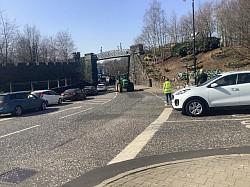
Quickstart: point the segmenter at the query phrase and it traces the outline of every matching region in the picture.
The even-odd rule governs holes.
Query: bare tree
[[[199,31],[199,35],[203,38],[211,37],[215,30],[215,21],[214,12],[213,3],[211,2],[206,2],[204,3],[199,5],[198,10],[196,14],[196,29],[198,33]]]
[[[171,43],[177,43],[178,41],[179,32],[179,28],[177,16],[175,12],[174,11],[171,17],[169,26],[168,31],[169,35],[171,39]]]
[[[161,8],[161,4],[156,0],[153,0],[152,4],[150,4],[150,9],[146,10],[143,21],[144,24],[142,30],[142,34],[137,37],[135,41],[135,43],[140,43],[144,44],[145,48],[152,49],[153,53],[153,58],[155,62],[156,58],[156,54],[158,50],[159,51],[161,55],[162,48],[167,42],[167,26],[168,24],[164,10]]]
[[[9,55],[10,51],[13,46],[14,40],[15,42],[15,37],[17,33],[17,26],[15,22],[15,20],[9,20],[6,15],[3,14],[3,12],[0,12],[0,59],[4,65],[11,59]]]
[[[56,43],[56,47],[59,60],[64,61],[68,61],[70,54],[71,54],[75,51],[74,48],[74,43],[72,39],[71,35],[68,31],[61,31],[57,33],[55,38]]]

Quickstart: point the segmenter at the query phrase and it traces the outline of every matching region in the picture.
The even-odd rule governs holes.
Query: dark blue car
[[[23,111],[28,110],[32,110],[36,109],[45,110],[46,108],[46,101],[43,99],[39,98],[34,95],[29,93],[30,92],[14,92],[12,93],[4,93],[0,94],[0,114],[6,114],[11,113],[12,115],[19,116],[21,115]]]

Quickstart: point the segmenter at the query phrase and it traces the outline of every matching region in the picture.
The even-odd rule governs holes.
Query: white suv
[[[188,87],[182,89],[175,92],[172,97],[172,106],[174,109],[183,111],[185,114],[193,116],[200,116],[204,114],[208,109],[220,107],[241,106],[250,106],[250,71],[239,71],[237,72],[228,72],[219,74],[200,85],[196,86]]]

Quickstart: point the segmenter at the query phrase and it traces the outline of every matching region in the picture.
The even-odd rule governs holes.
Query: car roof
[[[246,73],[250,73],[250,71],[249,70],[246,70],[242,71],[235,71],[223,72],[218,75],[228,75],[233,74]]]
[[[1,93],[0,95],[7,95],[14,94],[23,93],[27,94],[28,93],[29,94],[31,92],[27,91],[20,91],[16,92],[11,92]]]

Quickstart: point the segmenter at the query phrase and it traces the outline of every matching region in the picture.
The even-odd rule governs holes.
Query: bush
[[[215,37],[208,37],[210,38],[205,38],[198,40],[196,40],[196,53],[203,52],[205,52],[210,51],[214,49],[219,48],[220,44],[220,39]],[[183,57],[189,54],[192,54],[193,52],[193,41],[189,41],[187,42],[179,43],[173,46],[171,51],[173,56],[176,56]]]
[[[215,37],[207,37],[209,38],[204,38],[197,41],[196,43],[196,47],[197,51],[201,52],[205,52],[213,50],[217,48],[219,48],[220,44],[220,39]]]

